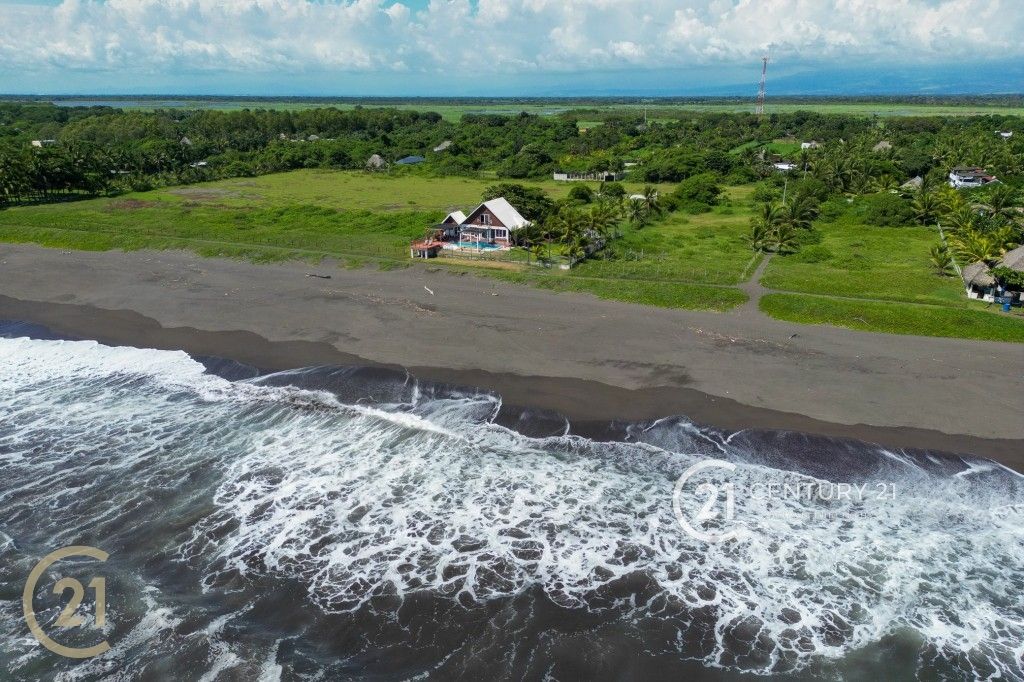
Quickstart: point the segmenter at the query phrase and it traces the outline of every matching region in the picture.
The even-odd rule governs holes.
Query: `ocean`
[[[725,431],[694,424],[683,416],[640,423],[616,422],[582,432],[559,415],[509,407],[494,393],[427,382],[381,369],[322,367],[267,374],[229,360],[57,338],[37,326],[0,323],[0,679],[379,680],[921,679],[1024,679],[1024,477],[988,460],[783,432]],[[44,632],[64,645],[81,648],[105,640],[110,650],[88,659],[65,658],[45,648],[27,628],[21,595],[31,569],[50,552],[72,544],[96,547],[109,554],[107,561],[64,559],[39,581],[32,607]],[[105,577],[105,618],[98,618],[98,590],[85,589],[83,627],[57,628],[63,602],[52,589],[59,576]],[[707,461],[718,467],[694,494],[680,488],[680,477]],[[729,489],[731,513],[707,514],[706,493]],[[696,521],[729,539],[695,537],[680,520]]]

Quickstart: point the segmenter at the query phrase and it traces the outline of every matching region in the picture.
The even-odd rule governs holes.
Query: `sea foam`
[[[750,432],[724,434],[677,418],[631,428],[628,442],[596,442],[572,435],[534,439],[492,423],[501,401],[496,395],[407,392],[393,402],[348,405],[329,390],[300,390],[283,380],[230,382],[211,375],[184,353],[107,347],[94,342],[0,340],[0,531],[17,526],[40,505],[54,512],[35,540],[71,544],[84,534],[122,533],[126,514],[155,528],[176,513],[192,520],[175,530],[172,557],[197,571],[205,591],[244,589],[245,582],[273,577],[304,586],[309,601],[326,613],[398,612],[407,599],[425,593],[471,608],[537,591],[561,608],[611,615],[653,654],[672,654],[716,667],[761,674],[820,668],[889,637],[910,635],[918,644],[918,675],[952,670],[965,676],[1024,678],[1024,497],[1018,477],[989,462],[952,460],[881,450],[806,452],[782,435],[775,439]],[[675,480],[688,467],[713,456],[736,465],[730,481],[739,491],[813,481],[893,484],[896,495],[883,501],[737,497],[738,540],[710,545],[683,533],[671,508]],[[234,649],[211,644],[211,675],[241,664]]]

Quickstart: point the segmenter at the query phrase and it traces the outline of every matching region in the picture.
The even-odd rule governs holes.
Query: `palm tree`
[[[770,237],[772,232],[764,222],[757,220],[751,220],[751,228],[747,238],[752,250],[756,252],[764,252],[769,250],[770,242]]]
[[[792,226],[803,229],[810,229],[819,212],[815,201],[811,198],[805,195],[797,195],[782,211],[783,219]]]
[[[643,200],[649,215],[659,215],[663,212],[660,203],[658,190],[652,186],[648,185],[644,187],[643,194],[644,199]]]
[[[1017,213],[1016,208],[1017,192],[1015,188],[1005,184],[1000,184],[991,191],[987,203],[979,206],[984,210],[995,218],[1000,219],[1005,219]]]
[[[975,230],[969,230],[951,236],[955,253],[965,263],[983,262],[990,263],[998,259],[1002,253],[1000,246],[990,237]]]
[[[885,173],[876,178],[874,184],[875,188],[879,191],[890,191],[898,188],[899,184],[896,178],[891,173]]]
[[[799,247],[799,242],[796,229],[791,224],[783,223],[777,226],[770,239],[773,250],[777,253],[791,253],[797,251]]]
[[[637,228],[642,228],[649,220],[648,209],[644,199],[634,198],[629,200],[626,210],[629,221]]]
[[[923,188],[917,192],[912,204],[915,216],[919,223],[923,225],[928,225],[935,222],[941,213],[941,208],[940,203],[935,193],[928,191],[924,191]]]
[[[941,276],[948,276],[952,265],[952,258],[946,245],[942,244],[934,245],[930,250],[930,260],[932,265],[935,269],[937,274]]]
[[[951,229],[959,231],[965,231],[972,230],[975,226],[977,215],[976,211],[968,205],[964,204],[953,210],[946,216],[945,220]]]

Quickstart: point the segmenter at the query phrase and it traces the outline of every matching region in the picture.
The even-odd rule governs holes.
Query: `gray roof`
[[[985,287],[995,285],[995,280],[992,276],[988,267],[984,262],[979,261],[963,267],[962,276],[965,284]]]
[[[1024,246],[1021,246],[1007,252],[1000,260],[997,265],[1001,267],[1006,267],[1018,272],[1024,272]]]
[[[409,165],[421,163],[426,160],[423,156],[414,155],[412,156],[408,156],[398,160],[396,163],[402,165]]]

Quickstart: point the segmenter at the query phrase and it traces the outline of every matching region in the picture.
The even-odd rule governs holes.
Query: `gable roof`
[[[396,163],[402,165],[406,165],[417,164],[425,161],[425,157],[414,155],[408,156],[398,160]]]
[[[467,217],[462,211],[457,210],[450,213],[442,220],[442,224],[447,223],[451,219],[457,225],[461,225],[466,221]]]
[[[482,203],[469,214],[472,216],[479,212],[482,208],[486,208],[506,227],[510,229],[518,229],[530,223],[503,197],[499,197]]]

